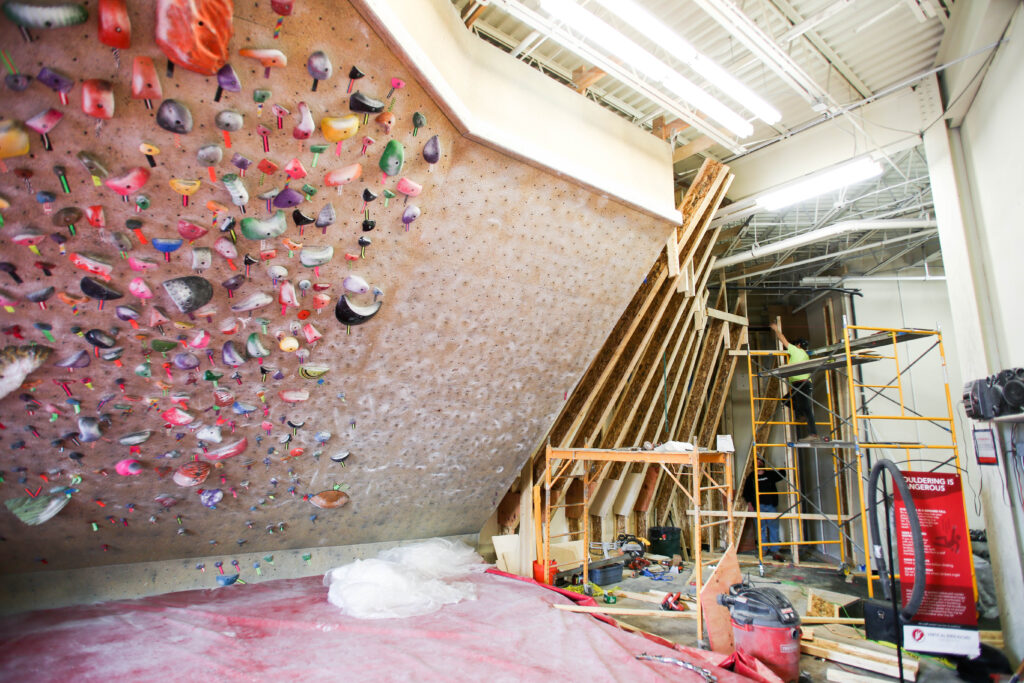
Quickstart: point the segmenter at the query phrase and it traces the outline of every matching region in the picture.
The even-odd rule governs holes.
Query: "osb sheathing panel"
[[[0,115],[23,121],[51,105],[65,112],[47,153],[33,133],[31,155],[7,160],[7,167],[33,170],[32,193],[10,173],[3,174],[3,194],[11,201],[0,243],[25,283],[0,275],[3,288],[20,296],[45,286],[77,294],[81,276],[51,239],[41,243],[42,259],[57,264],[50,278],[31,266],[39,258],[10,239],[28,224],[70,237],[65,250],[99,253],[115,265],[111,284],[125,290],[131,277],[144,276],[156,297],[144,304],[129,295],[98,310],[94,301],[73,310],[54,296],[46,311],[26,302],[0,317],[5,328],[18,323],[24,342],[6,334],[4,343],[46,343],[34,322],[52,324],[56,351],[50,362],[30,376],[33,399],[45,404],[29,416],[19,388],[0,402],[0,463],[3,500],[60,487],[74,487],[70,504],[50,522],[30,528],[0,508],[1,572],[210,555],[211,547],[265,549],[353,544],[477,531],[496,506],[627,305],[664,244],[670,226],[460,137],[419,85],[346,2],[305,0],[284,22],[280,40],[271,39],[276,17],[266,3],[238,3],[230,56],[244,88],[213,103],[216,81],[177,67],[172,79],[164,75],[166,60],[153,43],[152,5],[130,2],[134,45],[120,52],[120,70],[110,50],[96,42],[95,15],[79,27],[35,32],[36,41],[26,44],[10,21],[0,22],[0,40],[18,69],[33,76],[45,64],[76,79],[67,107],[36,81],[23,94],[4,89]],[[179,217],[211,228],[207,199],[230,205],[228,195],[195,160],[198,145],[222,141],[213,115],[229,107],[247,118],[216,172],[232,173],[231,152],[284,163],[300,158],[320,192],[301,207],[312,216],[331,201],[339,217],[324,235],[310,225],[301,238],[291,220],[285,236],[300,243],[335,246],[335,259],[320,271],[320,281],[331,283],[331,308],[309,319],[324,334],[305,362],[331,366],[322,384],[297,377],[297,356],[278,351],[272,337],[298,322],[296,309],[271,306],[255,313],[270,320],[265,341],[274,351],[264,363],[283,374],[262,384],[255,359],[242,365],[238,383],[219,359],[226,336],[217,331],[231,304],[257,290],[275,293],[263,262],[230,303],[219,283],[234,274],[220,256],[203,275],[215,285],[213,322],[177,314],[159,283],[191,272],[188,244],[164,264],[159,253],[133,239],[132,255],[160,259],[157,271],[133,273],[100,231],[81,220],[74,238],[43,215],[33,193],[46,189],[59,195],[54,208],[103,204],[110,232],[124,229],[125,219],[140,218],[146,235],[173,237]],[[219,384],[240,401],[267,408],[247,417],[225,412],[224,443],[248,436],[249,450],[217,467],[204,486],[226,492],[216,510],[201,505],[196,491],[171,482],[171,471],[202,452],[190,427],[166,428],[159,414],[173,405],[156,382],[167,382],[168,394],[185,393],[197,423],[212,424],[212,387],[200,375],[211,367],[226,374]],[[367,74],[355,88],[384,99],[395,76],[408,84],[395,95],[396,126],[389,137],[371,121],[335,155],[333,145],[313,169],[309,148],[293,139],[294,113],[278,131],[268,106],[309,103],[315,117],[348,114],[347,72],[354,63]],[[144,326],[137,332],[114,317],[114,303],[164,307],[175,321],[211,331],[214,363],[199,349],[200,374],[163,370],[161,354],[150,353],[152,379],[132,373],[145,360],[144,345],[161,334]],[[402,197],[368,207],[377,224],[365,259],[348,264],[342,254],[358,254],[363,186],[381,190],[377,160],[390,136],[406,145],[403,174],[423,184],[420,218],[404,231]],[[196,129],[178,140],[154,124],[154,112],[129,96],[130,62],[140,54],[156,62],[165,94],[190,106]],[[106,188],[95,186],[74,155],[82,149],[95,153],[115,175],[146,163],[137,146],[145,140],[162,148],[145,192],[153,206],[139,214]],[[384,292],[382,312],[348,334],[331,313],[343,279],[356,273]],[[94,358],[90,367],[71,374],[51,364],[89,346],[71,327],[119,330],[123,368]],[[59,449],[50,442],[76,430],[76,417],[55,381],[67,378],[85,416],[110,415],[102,441]],[[112,79],[117,113],[99,129],[78,107],[84,78]],[[115,463],[131,454],[116,439],[138,430],[154,430],[138,455],[143,474],[126,478],[115,473]],[[264,79],[262,67],[236,53],[244,47],[277,47],[291,62]],[[336,75],[311,93],[305,60],[314,49],[328,51]],[[284,183],[281,173],[262,181],[254,168],[247,175],[248,215],[268,215],[258,193]],[[348,484],[351,503],[338,510],[317,510],[302,498],[336,485]],[[365,176],[339,193],[322,185],[324,172],[361,160]],[[316,278],[276,239],[273,263],[287,267],[292,281]],[[167,185],[172,177],[203,180],[187,209]],[[423,144],[436,133],[445,153],[430,173],[419,152]],[[279,400],[278,391],[309,389],[310,400],[292,405]],[[255,87],[273,91],[260,118],[251,94]],[[290,444],[282,444],[286,419],[305,422]],[[65,165],[72,193],[63,194],[52,165]],[[236,343],[261,327],[243,315]],[[258,122],[271,127],[269,154],[254,130]],[[162,338],[192,337],[197,330],[168,327]],[[238,252],[256,254],[262,245],[239,237]],[[414,137],[411,116],[422,111],[428,124]],[[330,454],[351,451],[347,468],[331,462]],[[334,435],[321,450],[312,436],[321,429]],[[360,156],[362,134],[377,138],[366,156]],[[166,510],[154,499],[163,494],[178,501]],[[213,246],[214,229],[194,246]],[[296,445],[306,450],[298,458],[284,458]],[[80,465],[67,457],[72,450],[85,454]],[[52,422],[47,403],[60,409]],[[176,448],[180,458],[160,458]],[[324,142],[318,130],[309,143]]]

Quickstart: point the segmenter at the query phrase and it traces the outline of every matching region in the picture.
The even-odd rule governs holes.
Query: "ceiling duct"
[[[881,230],[899,230],[925,228],[933,228],[937,226],[935,219],[895,219],[873,220],[864,219],[839,222],[830,226],[800,234],[762,246],[756,245],[747,250],[717,260],[713,267],[715,270],[722,269],[769,255],[798,248],[805,245],[853,232]]]

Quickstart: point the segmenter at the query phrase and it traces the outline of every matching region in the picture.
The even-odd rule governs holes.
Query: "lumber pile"
[[[847,666],[856,667],[867,672],[896,678],[900,677],[896,651],[883,651],[813,635],[811,640],[801,640],[801,654],[809,655]],[[903,659],[904,678],[909,681],[916,680],[920,663],[904,650]],[[842,678],[841,680],[858,680],[854,679]],[[830,677],[829,680],[837,680]]]

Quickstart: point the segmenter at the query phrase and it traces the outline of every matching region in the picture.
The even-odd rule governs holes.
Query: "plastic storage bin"
[[[621,581],[624,567],[623,563],[614,563],[616,564],[606,565],[601,567],[589,569],[589,581],[599,586],[603,586]]]

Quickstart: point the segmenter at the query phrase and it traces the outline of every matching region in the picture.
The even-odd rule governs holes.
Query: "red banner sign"
[[[966,522],[961,479],[957,473],[903,472],[920,521],[924,544],[926,588],[923,601],[911,624],[904,627],[905,647],[912,650],[958,654],[976,652],[978,639],[976,628],[977,624],[971,544]],[[904,605],[909,600],[915,580],[913,541],[903,501],[897,492],[895,517],[899,541],[900,582]]]

